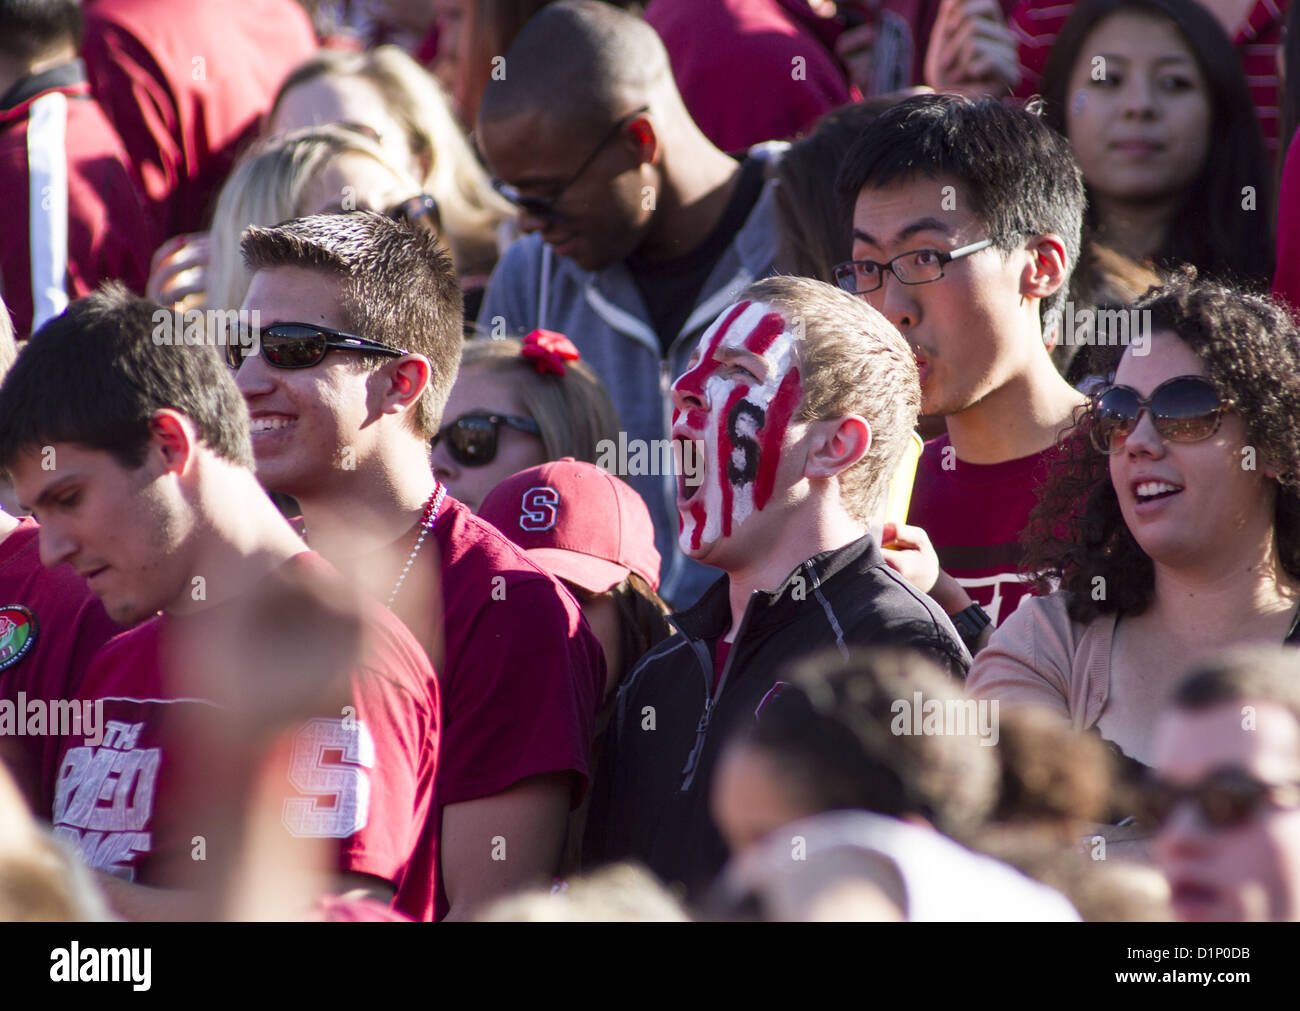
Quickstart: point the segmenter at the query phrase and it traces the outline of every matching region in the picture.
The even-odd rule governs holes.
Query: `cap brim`
[[[553,575],[593,593],[602,593],[621,583],[632,570],[616,563],[578,552],[557,548],[529,548],[525,553],[540,566]]]

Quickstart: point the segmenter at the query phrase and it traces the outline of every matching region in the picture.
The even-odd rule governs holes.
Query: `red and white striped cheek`
[[[682,549],[693,550],[729,535],[771,499],[780,451],[790,420],[801,398],[799,375],[795,363],[795,338],[778,312],[766,304],[744,304],[739,317],[728,312],[728,325],[709,349],[711,355],[720,347],[746,350],[765,358],[768,378],[761,385],[734,381],[714,372],[705,381],[704,390],[710,423],[704,426],[706,458],[713,463],[702,495],[691,504],[690,521],[681,523]]]

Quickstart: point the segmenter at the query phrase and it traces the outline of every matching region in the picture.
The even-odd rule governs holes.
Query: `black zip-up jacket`
[[[813,557],[798,566],[778,591],[753,593],[714,695],[714,646],[731,626],[728,578],[716,582],[693,608],[672,617],[678,632],[643,657],[620,692],[602,769],[598,776],[586,841],[587,864],[628,858],[641,861],[667,882],[682,882],[693,895],[707,886],[725,862],[727,850],[710,816],[708,800],[715,760],[734,720],[751,718],[787,663],[823,648],[875,645],[903,646],[918,649],[963,678],[971,659],[944,611],[887,565],[871,536]]]

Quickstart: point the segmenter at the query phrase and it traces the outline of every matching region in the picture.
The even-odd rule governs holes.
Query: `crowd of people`
[[[1300,355],[1300,144],[1300,30],[1286,0],[878,0],[529,0],[189,0],[0,0],[0,177],[15,199],[0,244],[0,920],[1300,920]]]

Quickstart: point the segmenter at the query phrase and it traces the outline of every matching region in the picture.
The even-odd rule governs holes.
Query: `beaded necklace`
[[[426,503],[420,523],[420,532],[416,542],[390,594],[386,605],[390,610],[428,534],[434,525],[446,494],[446,487],[439,481],[435,490]]]

